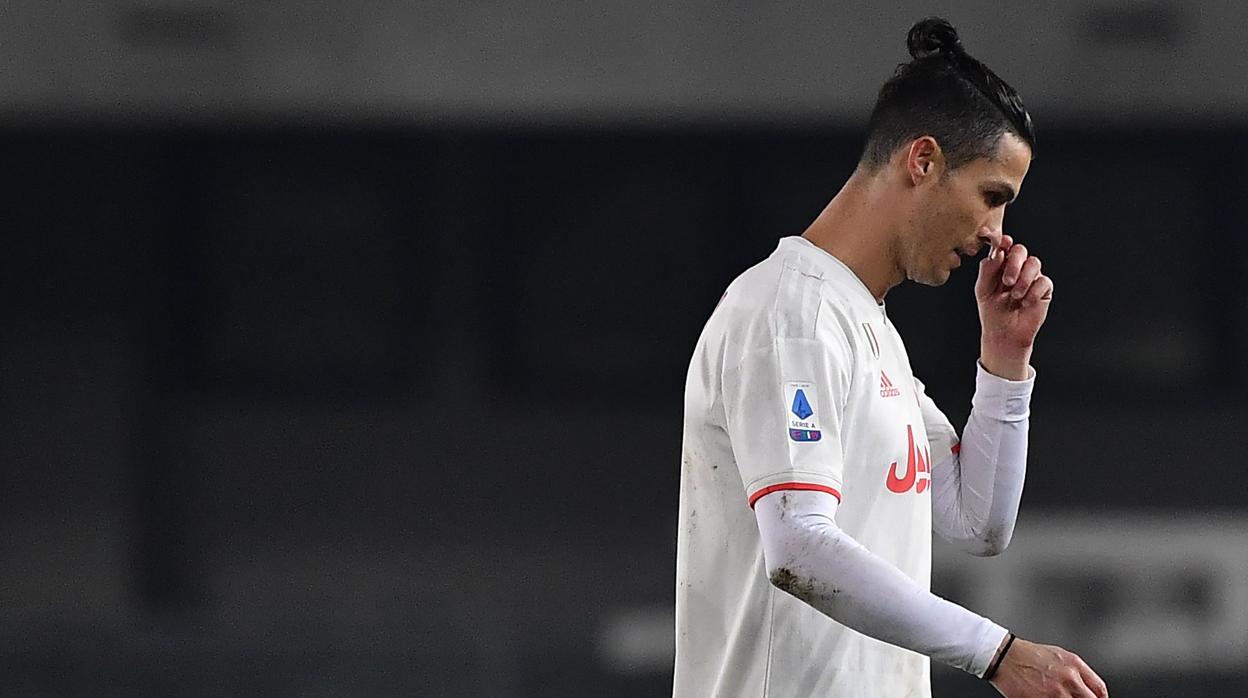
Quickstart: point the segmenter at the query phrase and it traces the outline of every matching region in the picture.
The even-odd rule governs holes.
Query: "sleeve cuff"
[[[834,495],[839,503],[842,499],[842,487],[840,482],[823,474],[799,471],[787,471],[756,479],[746,487],[748,505],[753,508],[758,499],[775,491],[791,490],[822,491]]]
[[[982,640],[979,650],[972,660],[972,665],[968,667],[969,673],[982,678],[995,656],[997,650],[1008,633],[1006,629],[988,620],[986,630],[982,636]]]
[[[973,409],[987,417],[1007,421],[1021,421],[1029,418],[1029,407],[1036,374],[1034,368],[1028,366],[1029,376],[1026,380],[1016,381],[1008,380],[994,375],[987,371],[981,363],[977,362],[976,390],[972,402]]]

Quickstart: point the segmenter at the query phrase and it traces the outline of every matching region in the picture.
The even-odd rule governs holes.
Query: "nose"
[[[996,248],[1001,246],[1002,238],[1003,233],[1000,226],[992,226],[986,225],[979,231],[978,239],[991,249]]]
[[[999,207],[983,225],[979,233],[979,239],[991,247],[999,247],[1002,239],[1002,234],[1004,213]]]

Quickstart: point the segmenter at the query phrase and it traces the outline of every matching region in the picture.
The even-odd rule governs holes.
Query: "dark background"
[[[9,114],[0,124],[4,248],[0,265],[0,444],[5,494],[0,512],[0,693],[7,695],[199,695],[658,696],[670,693],[670,665],[622,670],[603,660],[603,622],[629,609],[671,609],[683,373],[700,328],[729,281],[812,220],[853,169],[863,132],[855,119],[518,119],[247,116],[189,119],[43,105]],[[1241,161],[1248,119],[1046,117],[1032,107],[1041,131],[1037,157],[1005,229],[1039,255],[1056,285],[1054,307],[1037,343],[1031,465],[1023,511],[1100,517],[1107,527],[1122,513],[1242,523],[1248,480],[1241,443],[1248,423],[1248,183]],[[968,413],[979,336],[969,264],[939,290],[905,284],[888,295],[889,313],[905,336],[916,373],[959,425]],[[1232,695],[1248,692],[1248,664],[1234,659],[1211,668],[1103,671],[1116,695]],[[935,695],[992,695],[984,686],[938,668]],[[1096,667],[1096,644],[1077,637],[1044,637],[1082,652]]]

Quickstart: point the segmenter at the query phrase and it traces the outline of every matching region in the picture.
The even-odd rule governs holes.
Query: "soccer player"
[[[929,592],[932,530],[974,555],[998,555],[1011,539],[1024,479],[1034,339],[1048,312],[1054,286],[1036,257],[1001,231],[1005,207],[1018,194],[1032,158],[1034,127],[1016,91],[964,50],[952,25],[935,17],[915,24],[907,38],[911,59],[883,85],[871,116],[865,148],[855,172],[802,236],[783,238],[772,255],[739,276],[728,288],[697,343],[686,382],[677,566],[675,696],[900,698],[930,695],[929,657],[985,678],[1006,697],[1108,697],[1105,684],[1079,657],[1065,650],[1017,638],[1004,627]],[[973,409],[961,438],[913,375],[903,341],[886,314],[884,295],[905,279],[940,286],[961,260],[986,248],[975,289],[982,330]]]

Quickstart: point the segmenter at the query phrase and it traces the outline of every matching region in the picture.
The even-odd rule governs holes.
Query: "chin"
[[[949,270],[931,270],[926,272],[910,276],[911,280],[923,285],[934,287],[940,286],[946,283],[949,279],[951,274]]]

